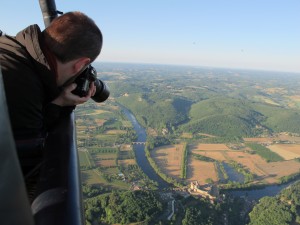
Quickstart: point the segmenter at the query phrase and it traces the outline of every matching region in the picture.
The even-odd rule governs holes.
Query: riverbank
[[[152,180],[156,182],[157,182],[159,190],[160,189],[169,188],[170,184],[165,181],[158,175],[150,164],[146,156],[145,151],[145,145],[143,144],[133,144],[134,151],[136,156],[137,163],[144,173]],[[128,119],[132,124],[137,135],[137,139],[136,142],[145,143],[147,138],[147,135],[145,130],[138,122],[134,116],[128,109],[123,106],[120,105],[122,111]]]

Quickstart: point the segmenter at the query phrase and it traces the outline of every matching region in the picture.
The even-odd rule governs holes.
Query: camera
[[[92,99],[96,102],[103,102],[108,98],[110,93],[108,87],[104,82],[99,79],[97,79],[97,73],[94,67],[90,65],[75,79],[74,83],[78,84],[77,85],[76,88],[72,92],[72,93],[81,97],[83,97],[87,96],[89,91],[91,82],[95,82],[94,83],[96,87],[96,92],[94,96],[92,96]]]

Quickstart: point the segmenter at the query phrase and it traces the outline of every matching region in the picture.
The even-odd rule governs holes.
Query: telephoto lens
[[[94,83],[96,87],[96,92],[94,96],[92,96],[92,99],[96,102],[104,102],[109,97],[110,93],[108,86],[102,81],[100,79],[96,79]]]
[[[96,90],[95,95],[91,98],[96,102],[104,102],[108,98],[110,93],[108,87],[104,82],[99,79],[97,79],[97,73],[95,69],[90,64],[74,81],[77,85],[77,86],[74,91],[71,92],[81,97],[86,97],[89,91],[91,82],[95,82],[94,83],[96,87]]]

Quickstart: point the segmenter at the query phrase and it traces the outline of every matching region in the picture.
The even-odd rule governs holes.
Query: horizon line
[[[166,63],[162,63],[142,62],[136,62],[116,61],[108,61],[96,60],[92,63],[107,63],[126,64],[146,65],[171,66],[175,66],[188,67],[214,69],[220,69],[243,70],[256,71],[267,72],[286,73],[288,73],[300,75],[300,71],[291,71],[274,69],[270,69],[254,68],[248,68],[230,67],[218,66],[198,65],[180,64]]]

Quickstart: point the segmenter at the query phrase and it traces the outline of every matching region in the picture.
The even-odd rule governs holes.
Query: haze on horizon
[[[186,65],[231,68],[250,69],[256,69],[293,72],[300,73],[300,31],[298,27],[300,22],[300,1],[294,0],[281,1],[263,0],[242,1],[238,0],[218,1],[191,0],[185,1],[176,0],[130,1],[92,1],[74,0],[72,3],[60,0],[56,0],[57,10],[65,12],[78,10],[87,14],[99,25],[104,37],[103,51],[96,61],[109,62],[119,62]],[[19,1],[17,7],[15,1],[5,1],[5,7],[0,7],[1,30],[10,35],[14,35],[27,26],[35,23],[44,28],[43,20],[38,0],[34,1]]]

